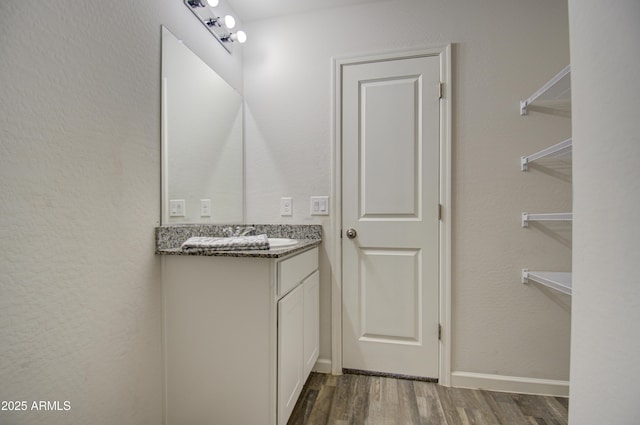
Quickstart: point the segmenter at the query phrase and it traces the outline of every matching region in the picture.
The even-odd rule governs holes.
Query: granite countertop
[[[298,244],[288,246],[271,248],[267,250],[244,250],[222,251],[210,250],[184,251],[180,247],[184,241],[193,236],[222,236],[222,229],[230,225],[185,224],[179,225],[161,226],[156,228],[156,254],[163,255],[208,256],[267,258],[281,258],[297,252],[303,251],[319,245],[322,241],[320,225],[251,225],[245,224],[240,226],[255,226],[257,234],[266,234],[270,237],[298,239]]]
[[[297,244],[285,247],[271,248],[267,250],[248,250],[244,251],[240,250],[227,251],[209,250],[185,251],[179,248],[174,248],[157,250],[157,254],[166,255],[208,256],[241,257],[270,258],[279,258],[320,245],[321,240],[317,239],[301,239]]]

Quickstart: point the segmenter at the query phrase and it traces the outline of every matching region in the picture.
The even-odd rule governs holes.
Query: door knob
[[[357,235],[357,233],[355,229],[351,228],[346,231],[346,236],[350,239],[354,239]]]

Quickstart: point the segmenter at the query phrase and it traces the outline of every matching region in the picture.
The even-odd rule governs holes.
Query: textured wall
[[[322,262],[321,357],[330,359],[330,281],[333,270],[330,263],[333,235],[329,234],[332,218],[309,217],[308,196],[330,194],[332,176],[332,58],[454,42],[453,57],[453,360],[453,371],[459,371],[568,381],[569,369],[570,298],[539,287],[520,285],[520,269],[570,270],[571,226],[520,228],[520,212],[558,212],[571,210],[571,171],[566,162],[556,162],[524,174],[519,169],[519,156],[533,153],[570,135],[570,119],[565,116],[538,113],[520,117],[517,104],[569,63],[567,2],[557,1],[494,0],[482,2],[454,1],[406,1],[383,2],[254,22],[248,26],[253,38],[245,47],[245,88],[247,107],[247,218],[249,222],[310,222],[324,224],[325,240]],[[279,197],[294,197],[294,217],[284,218],[279,216]]]
[[[14,400],[37,401],[70,401],[70,411],[0,412],[1,424],[161,424],[161,305],[158,258],[154,255],[154,227],[160,222],[160,81],[161,23],[169,26],[236,87],[242,88],[241,60],[228,55],[179,1],[144,1],[111,3],[62,0],[33,3],[16,0],[2,0],[0,10],[0,400]]]
[[[574,103],[573,126],[574,136],[575,220],[574,278],[575,282],[571,356],[571,384],[570,425],[618,424],[633,425],[640,423],[638,403],[640,396],[640,364],[637,359],[640,348],[637,326],[640,321],[640,289],[637,266],[640,255],[640,229],[636,215],[640,208],[640,124],[637,118],[637,108],[640,103],[640,83],[637,77],[640,60],[638,45],[640,38],[640,3],[634,0],[619,1],[613,9],[597,1],[569,1],[571,36],[572,86]]]

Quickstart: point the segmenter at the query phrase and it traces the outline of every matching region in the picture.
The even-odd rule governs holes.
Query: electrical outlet
[[[209,199],[201,199],[200,202],[200,216],[203,217],[211,217],[211,200]]]
[[[282,197],[280,201],[280,210],[281,216],[292,216],[293,214],[293,201],[291,197]]]
[[[170,217],[184,217],[186,213],[185,202],[185,200],[171,200],[169,201],[170,205]]]
[[[310,196],[310,215],[329,215],[329,196]]]

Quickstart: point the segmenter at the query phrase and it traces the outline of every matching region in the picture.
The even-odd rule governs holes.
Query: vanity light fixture
[[[224,42],[232,42],[237,41],[238,43],[242,43],[246,42],[247,37],[245,32],[240,30],[235,33],[230,33],[222,37],[221,40]]]
[[[216,19],[211,18],[207,20],[206,19],[205,23],[208,27],[212,27],[216,26],[220,27],[221,26],[220,22],[220,18],[214,18]]]
[[[233,34],[230,30],[235,27],[236,21],[234,17],[228,14],[223,17],[216,14],[212,9],[218,6],[220,0],[184,0],[184,3],[187,7],[209,31],[224,47],[231,54],[233,42],[244,43],[247,38],[245,31],[237,31]]]
[[[203,0],[188,0],[187,3],[190,6],[195,8],[196,7],[205,7],[205,6],[202,1]],[[207,4],[211,7],[217,7],[219,3],[219,0],[207,0]]]
[[[231,29],[236,26],[235,25],[235,19],[234,17],[230,15],[226,15],[223,19],[219,17],[211,18],[206,21],[205,22],[206,25],[210,27],[214,26],[221,27],[221,29],[224,25],[227,29]]]

